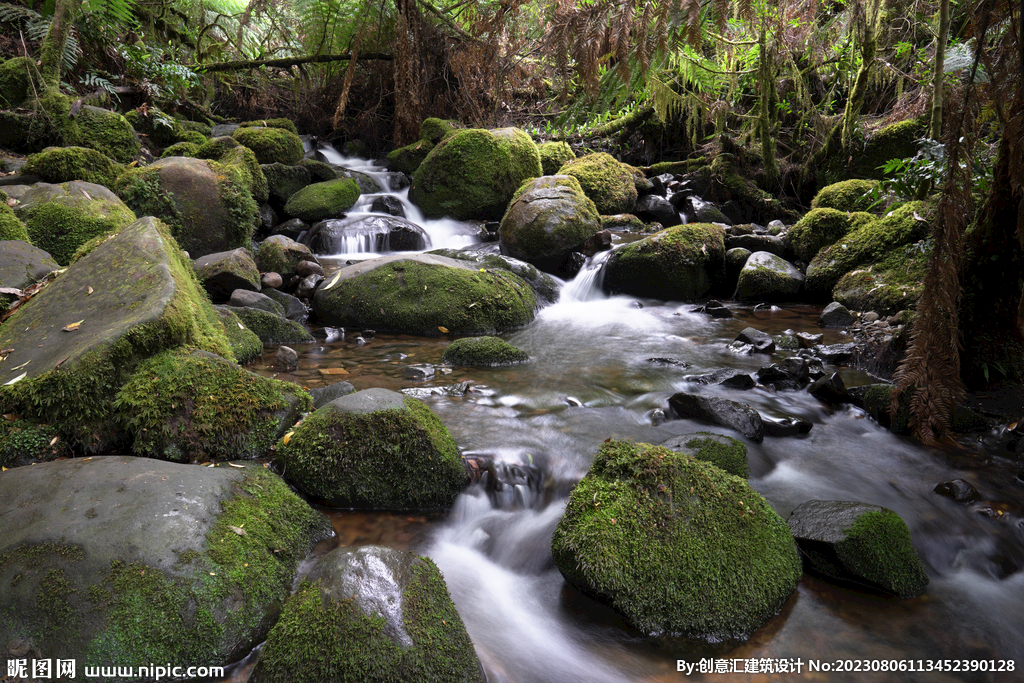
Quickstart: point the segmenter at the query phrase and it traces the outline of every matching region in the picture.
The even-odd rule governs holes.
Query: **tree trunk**
[[[1024,375],[1024,337],[1018,324],[1018,314],[1024,282],[1024,255],[1018,235],[1018,230],[1024,230],[1024,197],[1020,191],[1014,191],[1011,179],[1011,144],[1004,135],[1000,142],[990,195],[979,216],[977,226],[968,233],[962,282],[964,288],[960,311],[960,326],[963,349],[961,356],[961,374],[968,388],[977,387],[1004,378],[1019,382]]]
[[[759,84],[760,94],[758,130],[762,151],[762,160],[766,185],[771,192],[777,190],[780,185],[780,176],[775,154],[774,127],[776,103],[776,91],[772,61],[772,57],[768,49],[767,18],[763,16],[759,42]]]
[[[944,99],[943,90],[945,52],[948,38],[950,19],[950,11],[949,0],[941,0],[939,10],[938,31],[934,64],[930,128],[930,137],[934,140],[941,140],[942,128],[942,111]]]
[[[311,63],[326,63],[338,61],[345,61],[353,59],[353,53],[330,55],[315,55],[300,57],[279,58],[256,60],[241,60],[197,65],[194,70],[204,73],[235,70],[241,70],[257,68],[265,66],[282,68]],[[358,53],[358,59],[365,60],[392,60],[392,55],[384,53]]]
[[[82,4],[82,0],[56,0],[53,17],[41,47],[40,56],[40,71],[45,86],[54,88],[59,87],[62,70],[62,63],[65,44],[71,28]]]
[[[864,105],[871,74],[877,51],[877,36],[880,25],[884,0],[864,0],[860,25],[861,63],[844,110],[842,134],[842,146],[845,151],[850,149],[861,111]]]

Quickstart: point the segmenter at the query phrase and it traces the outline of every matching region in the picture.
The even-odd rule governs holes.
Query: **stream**
[[[685,377],[729,366],[753,372],[770,362],[766,356],[738,356],[725,347],[748,324],[776,335],[785,330],[817,332],[818,307],[797,304],[763,309],[728,302],[736,317],[722,320],[690,311],[695,305],[604,295],[599,286],[605,252],[591,259],[575,279],[562,285],[560,302],[542,309],[528,327],[500,336],[531,355],[527,364],[496,369],[452,368],[421,382],[404,377],[408,365],[436,364],[450,340],[381,333],[357,341],[357,332],[301,348],[298,370],[281,374],[272,367],[273,347],[252,370],[312,388],[345,379],[359,390],[374,387],[404,390],[424,400],[446,424],[464,454],[485,469],[445,516],[329,511],[341,544],[382,544],[427,555],[439,565],[491,683],[658,682],[684,679],[746,682],[776,680],[779,674],[685,674],[677,672],[677,660],[775,658],[803,660],[803,673],[785,678],[838,681],[1024,681],[1024,536],[1015,463],[990,454],[975,440],[944,450],[930,449],[887,432],[855,407],[830,410],[804,391],[733,390],[691,383]],[[548,543],[573,485],[586,473],[596,448],[609,437],[657,443],[675,435],[699,431],[737,434],[691,421],[654,419],[672,393],[698,390],[749,403],[765,415],[802,417],[815,425],[808,435],[747,443],[751,483],[783,518],[808,499],[854,500],[891,507],[907,524],[932,581],[923,596],[908,601],[884,597],[805,575],[782,611],[744,643],[711,643],[649,638],[631,629],[615,613],[568,588],[552,561]],[[1017,660],[1014,673],[810,673],[807,660]],[[433,247],[463,248],[478,241],[479,225],[447,220],[424,220],[403,191],[395,193],[410,219],[424,228]],[[984,500],[965,507],[932,492],[936,483],[956,478],[969,480]],[[346,159],[325,145],[319,150],[331,163],[359,170],[386,184],[389,175],[365,160]],[[353,240],[344,253],[320,257],[328,271],[349,259],[371,257],[367,241]],[[859,371],[840,369],[848,386],[876,381]],[[350,215],[369,211],[374,196],[364,196]],[[825,330],[825,344],[848,340],[840,332]],[[470,391],[447,393],[443,388],[469,381]],[[323,369],[342,369],[346,374],[322,374]]]

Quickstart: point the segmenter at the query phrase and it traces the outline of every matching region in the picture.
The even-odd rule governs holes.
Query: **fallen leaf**
[[[90,286],[88,286],[87,289],[87,294],[90,295],[94,292],[94,289]]]
[[[245,530],[235,526],[228,525],[230,530],[240,536],[247,536],[247,532]]]
[[[77,331],[82,323],[84,322],[84,319],[79,321],[72,323],[61,329],[66,332]]]
[[[8,468],[4,467],[0,467],[0,471],[4,472],[8,471]]]
[[[23,373],[12,380],[3,385],[6,386],[12,385],[18,382],[23,379],[27,376],[27,372],[23,372]]]
[[[448,334],[449,332],[450,331],[446,328],[442,326],[438,326],[438,330],[444,334]]]
[[[233,463],[229,463],[228,462],[229,466],[236,468],[246,468],[244,467],[246,466]]]
[[[284,445],[288,445],[290,439],[294,433],[293,431],[289,432],[284,435],[283,440]]]
[[[245,328],[245,326],[241,323],[237,323],[239,328],[240,329],[244,330]]]
[[[89,200],[91,200],[91,196],[83,189],[80,188],[81,193]]]
[[[24,292],[20,289],[9,287],[0,287],[0,294],[12,295],[19,297],[23,296]]]
[[[51,441],[49,444],[50,447],[54,446],[59,440],[59,436],[55,436]]]

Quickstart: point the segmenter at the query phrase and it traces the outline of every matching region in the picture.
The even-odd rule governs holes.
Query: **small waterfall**
[[[607,298],[602,289],[604,274],[604,267],[613,250],[606,250],[598,253],[588,259],[575,278],[564,286],[562,295],[563,300],[584,302]]]

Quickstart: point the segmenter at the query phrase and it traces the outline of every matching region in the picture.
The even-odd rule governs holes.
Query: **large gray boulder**
[[[251,683],[275,683],[293,679],[297,670],[312,680],[327,682],[391,683],[397,681],[427,681],[439,683],[478,683],[484,678],[471,641],[448,592],[441,573],[430,559],[381,546],[343,547],[330,552],[314,566],[296,594],[289,599],[278,625],[272,629],[252,676]],[[326,654],[313,659],[307,657],[310,647]]]
[[[73,658],[83,665],[122,665],[126,662],[201,662],[212,667],[237,661],[265,638],[290,591],[298,562],[308,553],[314,542],[332,533],[326,518],[295,495],[281,480],[260,466],[210,468],[179,465],[146,458],[113,456],[66,460],[17,468],[0,474],[0,498],[5,504],[0,520],[0,653],[8,657]]]
[[[779,301],[793,299],[803,288],[804,276],[799,269],[779,256],[766,251],[756,251],[748,257],[738,276],[735,298],[741,300]]]
[[[56,270],[60,267],[47,252],[23,241],[17,240],[0,241],[0,288],[8,288],[22,290],[40,280],[51,272]],[[12,294],[0,294],[0,304],[12,301],[16,296]]]
[[[669,398],[669,405],[680,418],[686,418],[731,429],[756,442],[762,442],[765,432],[765,428],[759,413],[748,405],[712,396],[687,392],[678,392]]]
[[[586,241],[601,230],[601,221],[593,201],[586,196],[575,176],[543,176],[528,182],[520,188],[501,221],[499,234],[501,253],[525,261],[549,272],[563,272],[566,259],[575,251],[580,251]]]
[[[322,321],[327,325],[416,334],[437,335],[440,328],[456,334],[490,334],[523,326],[533,319],[536,300],[533,291],[521,278],[508,271],[483,270],[466,262],[430,254],[394,255],[374,259],[340,269],[318,287],[313,298],[313,306]]]

